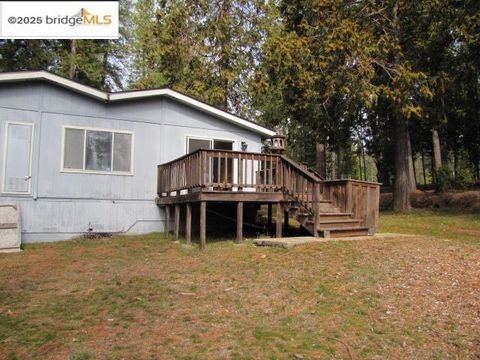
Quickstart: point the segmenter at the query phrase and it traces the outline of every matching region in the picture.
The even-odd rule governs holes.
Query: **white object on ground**
[[[14,204],[0,204],[0,252],[16,252],[20,251],[21,239],[20,209],[18,205]]]

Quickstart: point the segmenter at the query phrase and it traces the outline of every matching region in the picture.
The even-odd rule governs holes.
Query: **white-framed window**
[[[214,183],[225,182],[232,183],[232,180],[236,173],[236,169],[234,169],[234,159],[223,159],[214,158],[207,164],[207,178]],[[235,140],[196,137],[192,136],[186,136],[186,146],[187,154],[200,149],[229,150],[234,150]],[[227,177],[225,177],[225,167],[227,167],[226,172]]]
[[[133,160],[134,138],[133,132],[93,128],[88,128],[65,126],[63,130],[62,171],[67,172],[83,172],[105,174],[120,174],[129,175],[133,174]]]
[[[187,152],[188,153],[195,151],[199,149],[206,149],[227,150],[234,150],[234,140],[219,139],[209,138],[203,138],[199,137],[187,136],[186,140]]]
[[[34,123],[7,122],[5,130],[5,139],[4,160],[2,190],[3,193],[18,194],[22,194],[27,195],[31,193],[31,178],[32,164],[34,127]]]

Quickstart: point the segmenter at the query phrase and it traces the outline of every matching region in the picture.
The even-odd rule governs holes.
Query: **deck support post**
[[[289,230],[289,212],[285,210],[284,213],[284,228],[285,232]]]
[[[178,204],[175,205],[174,220],[174,236],[175,240],[178,240],[179,236],[180,217],[180,205]]]
[[[237,220],[236,239],[235,243],[239,244],[242,242],[243,238],[243,202],[238,202],[237,205]]]
[[[282,219],[283,207],[284,209],[283,203],[278,202],[276,208],[276,238],[282,238]]]
[[[314,237],[318,237],[319,236],[318,232],[319,212],[319,203],[318,203],[320,199],[320,184],[315,182],[313,192],[312,206],[313,204],[314,217],[313,222],[314,220],[313,228],[314,226]]]
[[[164,238],[167,239],[169,234],[170,213],[170,206],[166,205],[168,206],[165,206],[165,219],[164,234]]]
[[[204,251],[206,247],[206,202],[201,200],[200,205],[200,251]]]
[[[267,205],[268,207],[267,223],[270,227],[272,223],[272,205],[271,203]]]
[[[185,231],[186,243],[189,247],[191,244],[191,231],[192,211],[192,207],[190,203],[187,203],[186,206],[185,226]]]

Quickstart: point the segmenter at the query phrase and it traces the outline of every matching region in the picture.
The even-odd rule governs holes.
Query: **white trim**
[[[189,141],[190,139],[197,140],[206,140],[210,141],[211,150],[213,147],[213,139],[210,137],[206,137],[191,135],[186,135],[185,140],[185,145],[184,150],[185,148],[185,154],[186,154],[190,153],[189,148]]]
[[[5,132],[3,164],[2,173],[3,171],[2,182],[2,194],[27,195],[31,195],[32,183],[33,155],[34,139],[35,131],[34,133],[35,124],[32,122],[18,122],[6,121],[5,124]],[[29,176],[28,182],[28,191],[26,192],[5,191],[5,185],[7,165],[8,138],[9,124],[18,125],[30,126],[31,129],[30,136],[31,134],[30,143],[29,172],[26,176]]]
[[[237,142],[235,139],[227,138],[215,137],[207,136],[187,135],[185,137],[185,154],[189,154],[189,148],[188,143],[189,139],[204,140],[209,140],[211,143],[211,149],[214,150],[214,141],[216,140],[220,141],[231,142],[232,144],[232,149],[233,151],[237,150]]]
[[[94,97],[98,99],[106,101],[108,99],[105,92],[96,89],[53,74],[45,71],[19,71],[21,72],[0,73],[0,82],[18,81],[27,80],[46,80],[63,86]]]
[[[62,138],[61,157],[60,172],[65,173],[88,174],[132,176],[134,175],[134,144],[135,136],[133,131],[101,128],[90,127],[63,125],[62,128]],[[99,131],[108,132],[112,134],[112,142],[111,171],[105,171],[89,170],[85,169],[86,161],[86,131]],[[69,169],[64,167],[65,138],[66,129],[71,129],[84,130],[84,134],[83,161],[83,169]],[[131,155],[130,170],[129,172],[119,171],[113,171],[114,134],[116,133],[127,134],[131,135]]]
[[[10,82],[30,80],[45,80],[84,94],[106,102],[110,102],[160,96],[165,96],[176,100],[187,105],[225,120],[247,129],[268,137],[275,135],[275,132],[264,127],[219,109],[170,89],[156,89],[110,93],[104,92],[45,71],[21,71],[23,72],[0,73],[0,82]]]

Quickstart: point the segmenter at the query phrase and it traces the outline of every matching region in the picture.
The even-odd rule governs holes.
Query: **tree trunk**
[[[411,191],[414,192],[417,190],[417,172],[415,164],[416,160],[416,154],[412,153],[411,154],[410,162],[411,182]]]
[[[432,184],[436,183],[436,177],[435,164],[433,151],[429,154],[430,156],[430,167],[432,180]]]
[[[434,128],[432,130],[433,156],[434,154],[434,167],[436,174],[441,167],[442,165],[441,147],[438,130]]]
[[[337,164],[338,160],[337,159],[337,155],[336,151],[332,151],[331,154],[331,179],[336,179],[337,177]]]
[[[336,173],[338,178],[342,178],[343,174],[342,173],[342,160],[343,158],[342,149],[339,147],[336,158],[337,160],[337,168]]]
[[[409,131],[407,131],[407,135],[408,137],[407,141],[409,157],[409,164],[408,162],[409,168],[409,182],[410,190],[411,192],[415,192],[417,190],[416,177],[414,163],[410,137]]]
[[[404,118],[398,114],[394,114],[394,126],[395,134],[394,138],[395,158],[395,177],[393,193],[393,209],[397,211],[407,210],[411,209],[410,196],[412,186],[411,171],[411,149],[408,125],[407,119]],[[400,31],[398,17],[398,2],[397,0],[393,2],[392,13],[392,27],[394,30],[398,43],[400,42]],[[394,62],[395,66],[398,66],[400,61],[398,51],[396,51],[394,55]]]
[[[453,152],[453,168],[452,166],[453,174],[453,175],[456,180],[458,176],[458,172],[459,164],[458,165],[459,158],[458,150],[456,147]]]
[[[480,182],[480,161],[476,161],[475,168],[476,166],[476,178],[477,182]]]
[[[425,163],[425,159],[423,145],[421,149],[421,154],[422,170],[424,185],[425,187],[427,184],[426,176]]]
[[[393,209],[396,211],[409,210],[411,207],[410,199],[411,187],[411,179],[409,162],[411,158],[411,154],[409,152],[410,148],[408,144],[409,137],[408,134],[408,124],[406,119],[396,116],[394,121],[395,125],[395,177],[393,193]]]
[[[359,179],[362,180],[363,178],[362,179],[363,174],[362,163],[362,158],[360,153],[359,152],[357,158],[358,156],[359,172]]]
[[[365,151],[364,147],[362,147],[362,151],[363,165],[363,169],[364,175],[363,173],[364,178],[363,180],[367,181],[367,171],[366,160]]]
[[[219,50],[219,62],[218,62],[220,69],[220,79],[222,88],[224,92],[222,102],[219,106],[226,111],[228,110],[228,102],[230,90],[230,82],[227,73],[232,71],[231,59],[229,54],[229,50],[231,38],[231,34],[222,34],[218,42]],[[224,0],[218,13],[217,21],[220,25],[224,20],[230,16],[230,12],[231,4],[230,0]]]
[[[326,178],[325,156],[325,145],[323,144],[317,143],[316,146],[316,169],[320,176],[324,179]]]
[[[69,77],[70,79],[74,79],[75,78],[76,68],[76,52],[77,54],[76,40],[74,39],[72,39],[70,43],[70,56],[69,73]]]

